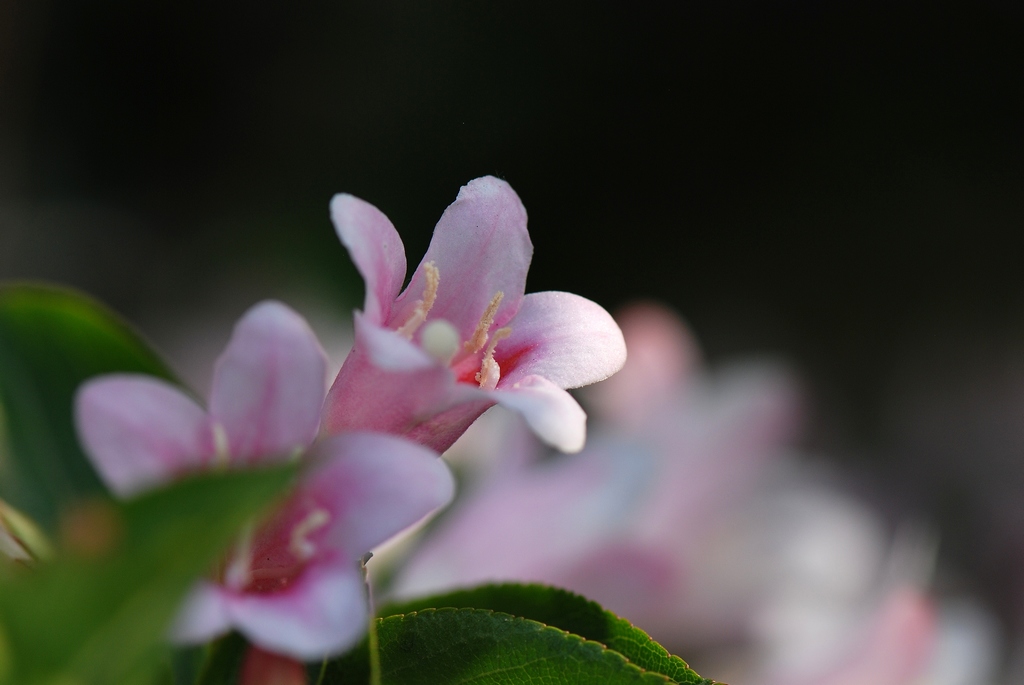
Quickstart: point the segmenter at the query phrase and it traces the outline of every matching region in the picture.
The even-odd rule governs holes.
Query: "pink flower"
[[[407,597],[487,582],[520,581],[548,583],[575,590],[642,627],[658,640],[681,647],[731,634],[748,614],[748,589],[723,579],[734,571],[725,563],[703,578],[698,576],[708,567],[709,545],[791,437],[798,412],[790,377],[767,368],[734,369],[710,379],[698,372],[696,346],[676,317],[660,309],[647,306],[633,309],[621,320],[631,354],[622,371],[586,395],[604,419],[584,453],[533,462],[502,445],[502,457],[518,463],[495,466],[493,475],[466,496],[427,537],[395,579],[395,594]]]
[[[886,590],[879,599],[867,608],[853,606],[845,607],[844,623],[819,614],[835,613],[835,607],[811,609],[819,615],[812,617],[808,632],[814,632],[816,639],[797,641],[789,646],[788,661],[771,652],[772,645],[762,645],[762,652],[769,656],[754,680],[774,685],[861,685],[867,683],[875,685],[904,685],[926,683],[940,637],[940,628],[937,602],[912,584],[902,584]],[[829,618],[841,625],[830,625]]]
[[[300,659],[313,659],[340,652],[355,643],[366,629],[368,611],[359,559],[364,553],[448,501],[454,492],[450,473],[435,453],[411,442],[387,435],[352,433],[322,440],[311,446],[317,433],[325,385],[325,357],[315,337],[301,317],[280,303],[266,302],[253,307],[237,324],[232,339],[216,365],[208,411],[175,386],[148,376],[118,374],[100,377],[84,384],[76,396],[76,424],[84,448],[106,484],[119,496],[128,497],[188,473],[223,468],[245,468],[303,457],[307,464],[289,498],[268,520],[244,533],[215,579],[202,581],[195,587],[171,632],[178,641],[199,643],[235,627],[262,649]]]
[[[511,186],[497,178],[483,177],[468,183],[441,217],[428,250],[406,289],[399,294],[407,270],[403,243],[389,220],[375,207],[350,195],[336,195],[331,202],[332,221],[366,283],[365,309],[355,315],[356,343],[328,394],[323,415],[324,429],[328,434],[360,427],[407,436],[439,451],[445,451],[486,408],[498,403],[519,412],[542,439],[565,451],[579,451],[584,444],[586,415],[566,390],[599,381],[618,371],[625,359],[625,346],[618,326],[603,308],[585,298],[562,292],[523,293],[532,251],[525,210]]]

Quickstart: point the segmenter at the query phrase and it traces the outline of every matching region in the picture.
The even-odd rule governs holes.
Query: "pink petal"
[[[385,371],[410,372],[442,368],[439,362],[425,352],[420,347],[393,330],[374,325],[368,318],[357,311],[354,318],[356,344],[366,351],[375,367]]]
[[[529,375],[543,376],[561,388],[574,388],[603,380],[618,371],[626,360],[626,347],[621,330],[605,309],[588,299],[566,292],[542,292],[525,295],[520,310],[511,324],[511,336],[497,345],[495,358],[501,368],[502,377],[499,387],[514,383]]]
[[[493,401],[487,397],[487,393],[475,387],[463,384],[455,384],[447,403],[450,408],[440,411],[429,418],[418,422],[401,435],[440,453],[444,452],[488,409],[494,405]]]
[[[586,414],[570,394],[545,378],[531,374],[508,386],[504,386],[489,393],[496,402],[521,414],[536,434],[547,443],[564,452],[578,452],[584,447],[586,433]]]
[[[177,644],[197,644],[206,642],[227,632],[231,626],[231,620],[228,614],[223,588],[203,579],[197,583],[188,594],[170,630],[170,639]]]
[[[783,368],[751,363],[733,365],[716,373],[713,378],[694,378],[690,388],[674,400],[651,412],[640,428],[646,440],[660,456],[660,477],[649,494],[645,511],[647,533],[655,537],[669,535],[677,539],[691,539],[699,530],[707,530],[724,512],[715,503],[743,499],[763,476],[764,470],[796,435],[801,415],[799,395],[790,374]],[[687,497],[678,497],[679,484],[685,484]]]
[[[373,430],[404,436],[451,407],[466,394],[456,383],[454,374],[398,335],[374,326],[363,318],[356,317],[357,341],[329,391],[323,409],[323,429],[328,435],[351,430]],[[441,451],[453,442],[457,435],[446,445],[423,442]],[[374,360],[390,366],[395,370],[383,370]],[[441,442],[448,441],[447,433],[439,438]],[[448,426],[436,425],[444,433]],[[477,414],[486,409],[487,403]]]
[[[926,674],[937,643],[938,631],[937,614],[932,600],[915,588],[903,587],[889,592],[887,596],[860,636],[852,636],[845,660],[841,660],[825,672],[802,677],[787,674],[771,681],[809,685],[860,685],[864,683],[883,685],[900,685],[917,682]]]
[[[440,592],[454,587],[501,581],[556,583],[563,580],[562,570],[590,552],[611,530],[605,512],[609,491],[619,487],[605,461],[581,455],[547,463],[522,473],[512,473],[494,481],[462,500],[440,523],[400,572],[395,585],[396,594],[405,597]]]
[[[678,394],[688,382],[698,363],[700,354],[696,341],[679,317],[669,309],[652,303],[633,304],[615,317],[622,329],[629,355],[622,369],[612,377],[588,390],[586,398],[605,417],[636,429],[658,408]]]
[[[319,423],[326,369],[326,357],[315,336],[301,316],[279,302],[267,301],[252,307],[237,324],[228,346],[217,362],[212,385],[210,408],[211,420],[222,425],[227,435],[230,454],[236,461],[251,462],[266,458],[287,458],[297,449],[304,449],[315,436]]]
[[[685,579],[684,566],[662,545],[654,545],[643,542],[611,539],[596,547],[587,554],[575,559],[573,564],[551,580],[557,585],[571,590],[599,603],[605,608],[640,625],[655,624],[666,612],[666,602],[671,602],[678,596]]]
[[[331,513],[326,542],[330,547],[357,558],[450,501],[454,493],[454,481],[445,463],[431,450],[405,439],[370,433],[350,433],[323,440],[314,448],[314,458],[322,459],[306,472],[298,489],[302,496],[312,498]]]
[[[458,331],[462,340],[469,339],[495,294],[500,291],[505,294],[494,320],[494,327],[501,327],[513,317],[520,306],[533,249],[526,226],[526,212],[517,195],[507,183],[492,176],[473,180],[461,189],[456,201],[448,207],[435,228],[430,246],[409,285],[395,303],[387,324],[391,328],[397,328],[409,319],[426,286],[422,263],[433,262],[439,271],[440,281],[437,298],[428,316],[449,320]]]
[[[347,194],[338,194],[333,197],[330,204],[331,217],[338,235],[365,282],[365,293],[364,312],[372,322],[379,325],[384,323],[388,318],[392,304],[399,292],[404,281],[407,267],[404,246],[395,228],[385,215],[373,205]]]
[[[252,642],[263,649],[305,661],[310,661],[341,653],[356,643],[366,633],[369,616],[365,586],[357,560],[339,559],[312,564],[286,589],[276,593],[262,594],[250,593],[225,595],[227,608],[232,624]]]
[[[75,401],[75,423],[84,450],[108,487],[118,496],[127,497],[168,481],[181,473],[198,468],[208,454],[205,412],[197,404],[174,385],[148,376],[117,374],[104,376],[87,382],[79,388]]]

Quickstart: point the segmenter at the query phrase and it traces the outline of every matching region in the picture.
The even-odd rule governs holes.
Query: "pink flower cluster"
[[[359,560],[365,553],[452,499],[453,477],[436,454],[448,448],[485,409],[498,402],[521,413],[541,438],[566,451],[580,450],[584,441],[586,415],[565,389],[596,382],[618,371],[625,359],[625,345],[619,328],[603,308],[579,296],[557,292],[523,294],[532,251],[523,206],[509,184],[488,176],[468,183],[438,222],[430,248],[405,291],[400,294],[406,267],[403,244],[391,223],[373,206],[346,194],[334,197],[330,210],[339,235],[367,283],[364,311],[356,313],[356,343],[325,398],[325,354],[303,318],[281,303],[264,301],[245,313],[216,366],[207,408],[176,386],[147,376],[122,374],[99,377],[84,384],[76,397],[76,422],[82,445],[105,483],[118,496],[129,497],[187,474],[220,469],[241,469],[300,459],[304,469],[285,502],[266,520],[256,522],[242,533],[217,572],[195,586],[172,629],[175,639],[199,643],[236,628],[261,649],[303,660],[343,652],[362,636],[370,615]]]
[[[802,479],[788,452],[802,413],[794,382],[784,370],[764,364],[737,364],[713,374],[701,368],[696,342],[674,314],[654,305],[637,305],[618,317],[631,353],[619,374],[588,390],[586,398],[600,421],[585,451],[572,455],[538,460],[538,446],[513,423],[503,426],[507,435],[490,468],[422,542],[396,575],[392,591],[403,598],[491,582],[537,582],[569,588],[636,623],[669,648],[744,655],[718,664],[732,682],[815,685],[922,682],[935,657],[940,628],[935,603],[917,581],[918,545],[887,544],[883,526],[866,506]],[[482,439],[465,447],[478,460],[499,445]]]

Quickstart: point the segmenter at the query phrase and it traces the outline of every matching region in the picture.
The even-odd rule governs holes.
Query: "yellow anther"
[[[500,376],[500,367],[494,359],[494,352],[497,345],[501,340],[508,338],[512,331],[510,327],[504,327],[495,331],[482,360],[480,371],[475,375],[475,379],[479,384],[482,389],[490,390],[495,388]]]
[[[316,546],[307,538],[310,534],[328,524],[331,519],[329,512],[321,508],[317,508],[312,511],[292,529],[289,548],[296,558],[303,561],[307,560],[315,554]]]
[[[439,270],[433,262],[425,262],[423,266],[425,281],[424,291],[422,299],[418,300],[412,314],[400,328],[396,331],[408,339],[412,337],[425,320],[436,299],[440,278]]]
[[[480,319],[473,334],[465,344],[465,349],[471,353],[476,353],[483,349],[487,342],[489,329],[493,324],[496,313],[503,298],[503,291],[498,291],[494,296]]]

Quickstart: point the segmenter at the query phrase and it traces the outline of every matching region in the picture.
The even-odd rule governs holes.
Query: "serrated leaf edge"
[[[581,636],[535,620],[502,612],[486,609],[447,607],[425,609],[383,617],[379,617],[375,620],[380,624],[393,619],[401,621],[422,614],[457,613],[463,612],[504,617],[517,621],[540,626],[543,631],[554,631],[571,640],[577,641],[581,644],[592,644],[601,648],[602,652],[610,654],[620,659],[628,667],[635,669],[643,674],[650,675],[663,679],[663,682],[669,685],[683,685],[663,674],[643,668],[634,663],[621,653],[598,641],[587,639]]]
[[[727,685],[704,677],[692,669],[687,661],[681,657],[670,652],[642,628],[636,625],[629,620],[614,613],[605,608],[597,602],[571,590],[565,588],[537,583],[513,583],[506,582],[487,584],[481,587],[489,587],[495,590],[524,590],[566,595],[590,605],[616,622],[621,622],[645,636],[648,642],[653,644],[660,657],[665,657],[700,679],[695,683],[683,683],[680,685]],[[455,589],[437,596],[467,594],[477,591],[480,587]],[[393,603],[393,605],[399,607],[417,602],[416,598],[405,601]],[[622,654],[599,641],[582,638],[588,641],[603,645],[607,650]],[[443,608],[469,609],[473,607],[436,607]],[[425,608],[405,613],[414,613],[427,610]],[[533,619],[527,619],[535,622],[542,623]],[[642,670],[649,671],[637,665]],[[548,626],[561,630],[555,626]],[[574,633],[569,633],[581,637]]]

